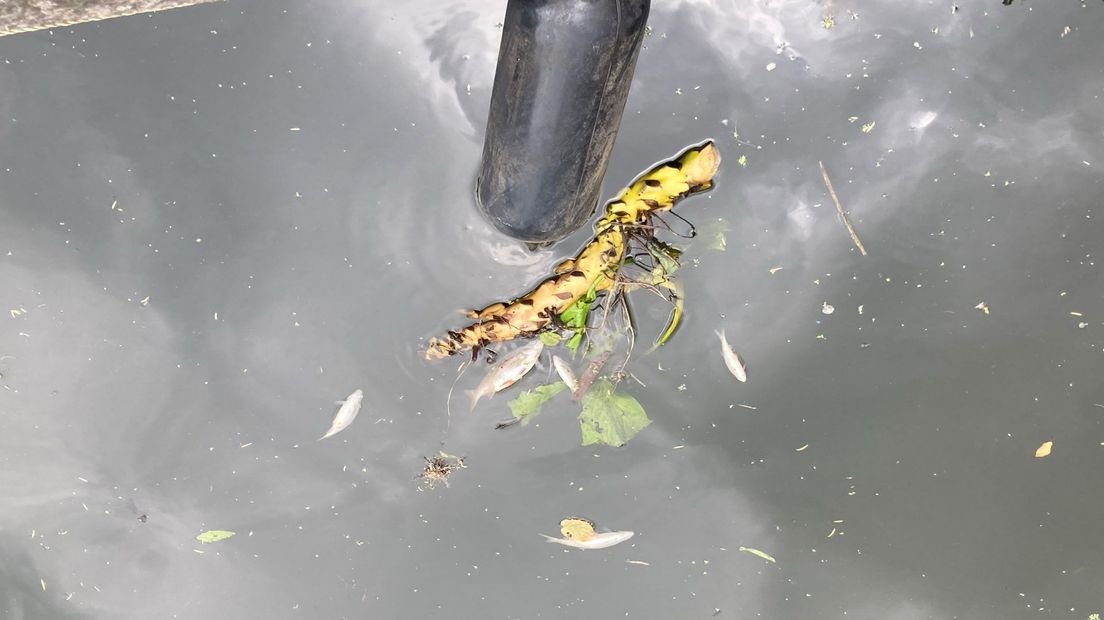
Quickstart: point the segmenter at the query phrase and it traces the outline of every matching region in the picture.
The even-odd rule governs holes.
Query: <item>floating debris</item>
[[[747,382],[746,366],[740,359],[737,353],[729,346],[723,329],[715,332],[720,339],[722,351],[722,356],[725,364],[728,369],[739,382]]]
[[[822,161],[818,161],[824,182],[827,188],[835,206],[853,242],[864,257],[868,254],[860,239],[855,229],[842,206]]]
[[[639,177],[606,205],[606,214],[595,224],[595,235],[578,254],[560,264],[554,273],[528,292],[509,301],[498,302],[467,314],[474,322],[463,328],[448,332],[447,338],[430,340],[425,355],[427,359],[439,359],[467,349],[480,349],[490,344],[533,335],[551,328],[556,318],[568,322],[562,314],[581,299],[601,293],[616,293],[616,275],[628,256],[631,242],[642,239],[648,242],[653,217],[669,210],[684,197],[709,190],[721,162],[719,151],[711,141],[687,149],[671,160],[657,165]]]
[[[566,384],[561,382],[546,384],[524,392],[508,403],[514,417],[506,422],[500,422],[496,424],[496,429],[509,427],[517,423],[527,424],[535,415],[539,414],[544,403],[560,392],[567,388]]]
[[[361,408],[363,397],[363,393],[361,389],[356,389],[348,398],[343,401],[338,401],[340,407],[333,420],[329,429],[318,441],[330,437],[340,432],[349,426],[354,420],[358,414]]]
[[[776,559],[770,555],[758,549],[748,547],[740,546],[739,551],[750,553],[759,557],[772,563],[776,563]]]
[[[651,423],[642,405],[631,395],[618,390],[615,383],[603,377],[594,383],[594,387],[582,398],[582,413],[578,416],[583,446],[601,444],[616,447],[623,446]]]
[[[220,530],[208,530],[196,536],[196,540],[202,543],[206,544],[218,542],[228,539],[236,535],[237,532]]]
[[[770,275],[774,275],[775,274],[783,269],[783,267],[779,266],[777,267],[773,267],[768,270],[768,271]]]
[[[825,301],[822,306],[821,310],[823,314],[828,315],[832,314],[835,310],[834,306],[831,305]]]
[[[493,367],[475,389],[466,391],[471,401],[470,410],[474,411],[478,401],[485,396],[489,398],[498,392],[511,386],[527,374],[536,363],[545,346],[541,339],[536,339],[531,342],[511,352]]]
[[[558,356],[554,355],[552,357],[553,365],[558,375],[571,392],[575,392],[578,388],[578,381],[571,367],[569,362]]]
[[[990,315],[990,310],[986,302],[982,301],[977,304],[975,308],[986,315]]]
[[[1048,456],[1051,454],[1053,443],[1052,441],[1047,441],[1042,443],[1039,448],[1035,452],[1035,458],[1043,458]]]
[[[604,532],[600,533],[596,532],[594,523],[590,520],[576,517],[563,519],[560,523],[562,538],[557,538],[541,534],[548,542],[555,543],[574,548],[583,549],[600,549],[610,547],[625,541],[633,537],[634,532],[628,531]]]
[[[456,457],[440,451],[434,458],[423,457],[426,463],[422,473],[417,478],[424,480],[429,488],[434,488],[437,483],[444,483],[447,488],[449,485],[449,478],[455,470],[467,468],[464,457]]]

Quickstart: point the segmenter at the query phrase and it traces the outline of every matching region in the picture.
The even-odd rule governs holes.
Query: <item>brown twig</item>
[[[863,256],[867,256],[867,252],[855,229],[843,208],[822,161],[818,161],[823,178],[825,184],[840,216],[849,233],[852,240]]]
[[[578,387],[573,394],[573,400],[580,401],[589,390],[592,384],[598,376],[613,352],[612,348],[607,350],[597,354],[593,357],[583,375],[579,377]]]

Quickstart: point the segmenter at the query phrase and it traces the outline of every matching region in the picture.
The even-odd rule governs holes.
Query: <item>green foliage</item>
[[[589,312],[597,297],[597,286],[604,280],[604,276],[599,276],[591,286],[586,295],[580,298],[560,314],[560,320],[567,326],[574,330],[574,334],[565,345],[574,355],[580,345],[586,329]]]
[[[236,535],[236,533],[232,531],[214,530],[209,530],[200,534],[195,538],[202,543],[213,543],[228,539]]]
[[[582,437],[582,445],[603,444],[616,447],[623,446],[651,422],[641,404],[630,395],[615,390],[615,386],[607,379],[603,378],[596,381],[583,398],[583,410],[579,417]]]
[[[551,384],[543,385],[524,392],[508,403],[514,417],[520,419],[523,426],[529,422],[530,417],[539,413],[543,404],[567,387],[562,381]]]

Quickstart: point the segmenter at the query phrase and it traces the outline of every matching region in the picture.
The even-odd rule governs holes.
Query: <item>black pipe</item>
[[[503,25],[503,34],[492,95],[481,167],[476,186],[477,205],[497,229],[513,237],[537,245],[561,239],[587,221],[598,204],[602,182],[625,105],[648,14],[650,0],[509,0]]]

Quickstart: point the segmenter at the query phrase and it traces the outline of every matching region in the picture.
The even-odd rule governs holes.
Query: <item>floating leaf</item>
[[[775,558],[768,554],[758,549],[748,547],[740,546],[739,551],[747,552],[757,556],[772,563],[776,563]]]
[[[684,310],[685,301],[682,288],[678,281],[670,279],[664,285],[672,290],[674,299],[674,305],[667,326],[653,345],[652,351],[666,343],[675,332],[680,325]]]
[[[876,125],[876,121],[871,121],[873,122],[867,123],[862,125],[861,129],[863,133],[870,133]]]
[[[539,413],[543,404],[568,386],[562,382],[544,385],[524,392],[508,403],[514,417],[520,419],[523,425],[527,424],[530,417]]]
[[[746,167],[748,163],[748,159],[746,155],[742,155],[738,158],[737,163],[742,167]]]
[[[552,347],[556,346],[561,342],[562,338],[558,333],[547,331],[539,334],[539,339],[547,346]]]
[[[821,26],[825,29],[831,29],[834,25],[834,18],[831,16],[824,16],[821,22]]]
[[[603,444],[615,447],[623,446],[651,422],[641,404],[630,395],[615,391],[614,386],[608,379],[599,379],[583,397],[583,410],[579,417],[582,437],[582,445]]]
[[[1035,453],[1035,458],[1043,458],[1050,455],[1052,450],[1053,442],[1051,441],[1047,441],[1042,443]]]
[[[214,530],[209,530],[200,534],[195,538],[202,543],[213,543],[228,539],[236,535],[236,533],[232,531]]]
[[[575,331],[574,335],[567,341],[566,345],[573,355],[580,345],[586,328],[589,312],[597,297],[597,288],[606,278],[598,277],[585,295],[563,311],[560,315],[560,321]]]

